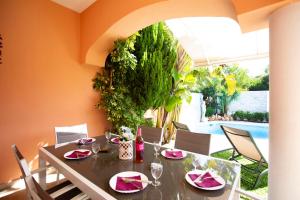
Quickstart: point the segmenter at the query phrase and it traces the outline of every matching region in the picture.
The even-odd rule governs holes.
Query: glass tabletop
[[[189,152],[186,157],[180,160],[174,160],[168,159],[160,155],[156,157],[154,155],[154,149],[152,144],[145,143],[144,160],[143,164],[134,162],[134,159],[125,161],[118,158],[118,144],[107,144],[104,136],[100,136],[96,138],[96,142],[101,144],[101,148],[105,146],[109,148],[108,152],[98,153],[97,157],[93,156],[80,160],[67,160],[62,156],[68,151],[80,148],[91,149],[91,145],[85,145],[79,146],[76,144],[70,144],[62,147],[56,148],[53,146],[45,147],[45,149],[70,167],[117,199],[153,199],[157,200],[162,199],[203,199],[207,200],[222,199],[228,199],[232,190],[232,186],[240,172],[240,165],[236,163],[222,160],[198,154],[200,156],[201,164],[201,168],[204,170],[208,168],[212,169],[226,181],[226,185],[223,189],[215,191],[207,191],[196,188],[192,186],[184,179],[187,172],[193,170],[192,160],[193,154]],[[143,190],[136,193],[128,194],[123,194],[116,192],[109,187],[109,181],[112,176],[123,171],[137,171],[146,175],[149,180],[153,180],[150,169],[151,162],[158,159],[162,164],[164,169],[162,175],[159,179],[161,185],[157,187],[149,185]]]

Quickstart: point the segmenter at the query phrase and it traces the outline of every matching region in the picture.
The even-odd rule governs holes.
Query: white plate
[[[214,179],[220,183],[221,183],[221,185],[213,187],[201,187],[194,183],[189,176],[189,174],[203,174],[208,171],[198,170],[192,170],[194,171],[189,171],[185,176],[186,181],[193,186],[200,189],[207,190],[217,190],[222,189],[225,185],[225,181],[222,177],[217,175],[212,172],[208,172],[214,177]]]
[[[177,160],[185,158],[187,155],[187,153],[185,151],[177,149],[166,149],[162,151],[161,154],[163,156],[166,158],[171,159]],[[184,157],[167,157],[166,155],[166,151],[181,151],[183,156]]]
[[[86,149],[75,149],[77,150],[73,150],[68,152],[64,154],[64,158],[66,159],[75,160],[82,159],[86,158],[92,154],[92,152],[90,150]],[[68,156],[74,152],[74,151],[78,151],[83,152],[88,151],[90,152],[86,155],[88,156],[76,158],[70,158],[66,156]]]
[[[142,190],[146,188],[148,184],[147,182],[142,182],[142,185],[143,189],[131,190],[116,190],[116,185],[117,177],[127,177],[136,176],[140,175],[142,180],[148,181],[148,177],[142,173],[134,171],[127,171],[123,172],[116,174],[110,179],[109,184],[112,189],[117,192],[124,193],[134,193]]]
[[[90,144],[95,142],[97,140],[94,138],[82,138],[77,140],[76,139],[76,143],[81,145],[85,145]],[[92,139],[92,141],[84,144],[80,144],[79,141],[82,139],[87,139],[85,140]]]

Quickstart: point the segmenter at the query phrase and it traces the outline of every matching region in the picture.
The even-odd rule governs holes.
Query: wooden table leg
[[[46,189],[46,162],[43,158],[42,153],[43,152],[39,151],[39,169],[43,169],[45,170],[40,170],[39,173],[39,183],[43,189]]]

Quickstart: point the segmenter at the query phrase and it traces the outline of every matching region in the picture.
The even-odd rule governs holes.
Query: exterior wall
[[[145,0],[141,1],[135,0],[122,0],[122,4],[119,0],[98,0],[86,10],[81,15],[81,61],[90,64],[98,66],[103,66],[107,55],[113,44],[113,41],[119,38],[124,38],[147,26],[159,21],[173,18],[202,16],[207,17],[227,17],[235,20],[240,24],[242,32],[247,32],[268,27],[268,17],[274,10],[290,2],[292,0],[253,0],[249,1],[231,0],[176,0],[169,1],[163,0]]]
[[[201,16],[228,17],[235,20],[236,18],[235,8],[230,0],[174,0],[170,1],[160,0],[145,0],[141,1],[123,0],[121,4],[120,0],[99,0],[82,13],[81,18],[82,27],[81,28],[81,58],[83,62],[99,66],[104,66],[105,60],[109,51],[113,46],[113,41],[119,38],[126,38],[139,30],[154,23],[164,20],[173,18]]]
[[[0,66],[0,128],[1,134],[0,157],[0,184],[20,176],[20,171],[11,150],[11,145],[15,143],[34,168],[38,157],[38,149],[41,146],[55,143],[54,126],[72,125],[87,122],[90,136],[98,135],[102,133],[107,124],[104,114],[96,110],[94,106],[98,100],[98,96],[92,89],[92,79],[98,69],[90,66],[81,65],[79,61],[80,51],[80,15],[48,0],[0,0],[0,29],[3,40],[2,58],[3,62]]]
[[[245,92],[241,92],[241,93],[237,100],[233,101],[229,106],[229,113],[233,113],[240,110],[242,111],[257,112],[269,112],[269,91],[243,91]]]

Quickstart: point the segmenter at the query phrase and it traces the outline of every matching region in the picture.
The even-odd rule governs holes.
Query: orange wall
[[[10,148],[13,143],[17,144],[24,155],[29,161],[37,159],[38,147],[44,144],[51,144],[55,143],[54,126],[72,125],[86,122],[91,136],[102,134],[107,125],[104,114],[94,108],[99,96],[92,89],[92,79],[98,68],[79,64],[80,50],[80,15],[47,0],[0,0],[0,32],[3,38],[4,47],[2,51],[3,64],[0,64],[0,128],[1,134],[0,157],[0,183],[6,182],[20,175],[17,165]]]
[[[122,0],[122,4],[119,0],[98,0],[81,14],[81,62],[97,66],[103,67],[107,56],[113,45],[113,41],[119,38],[124,38],[145,27],[159,21],[173,18],[206,16],[217,17],[227,17],[235,20],[240,24],[242,32],[247,32],[268,27],[268,22],[269,16],[273,11],[286,4],[297,0],[183,0]]]
[[[122,3],[120,3],[120,0],[98,0],[84,11],[81,14],[81,31],[82,35],[81,40],[81,60],[84,64],[86,58],[85,57],[87,52],[91,45],[115,23],[125,16],[137,9],[159,2],[167,1],[165,0],[122,0]],[[124,27],[125,30],[128,27]]]
[[[235,8],[230,0],[167,0],[123,0],[121,4],[119,0],[99,0],[87,9],[81,14],[81,61],[90,64],[98,66],[104,66],[105,60],[113,45],[113,41],[119,38],[124,38],[129,36],[139,30],[156,22],[168,19],[184,17],[206,16],[225,17],[236,19]]]
[[[290,0],[232,0],[235,6],[237,14],[243,14],[243,13],[251,11],[262,8],[262,7],[272,5],[281,2],[286,2]]]

